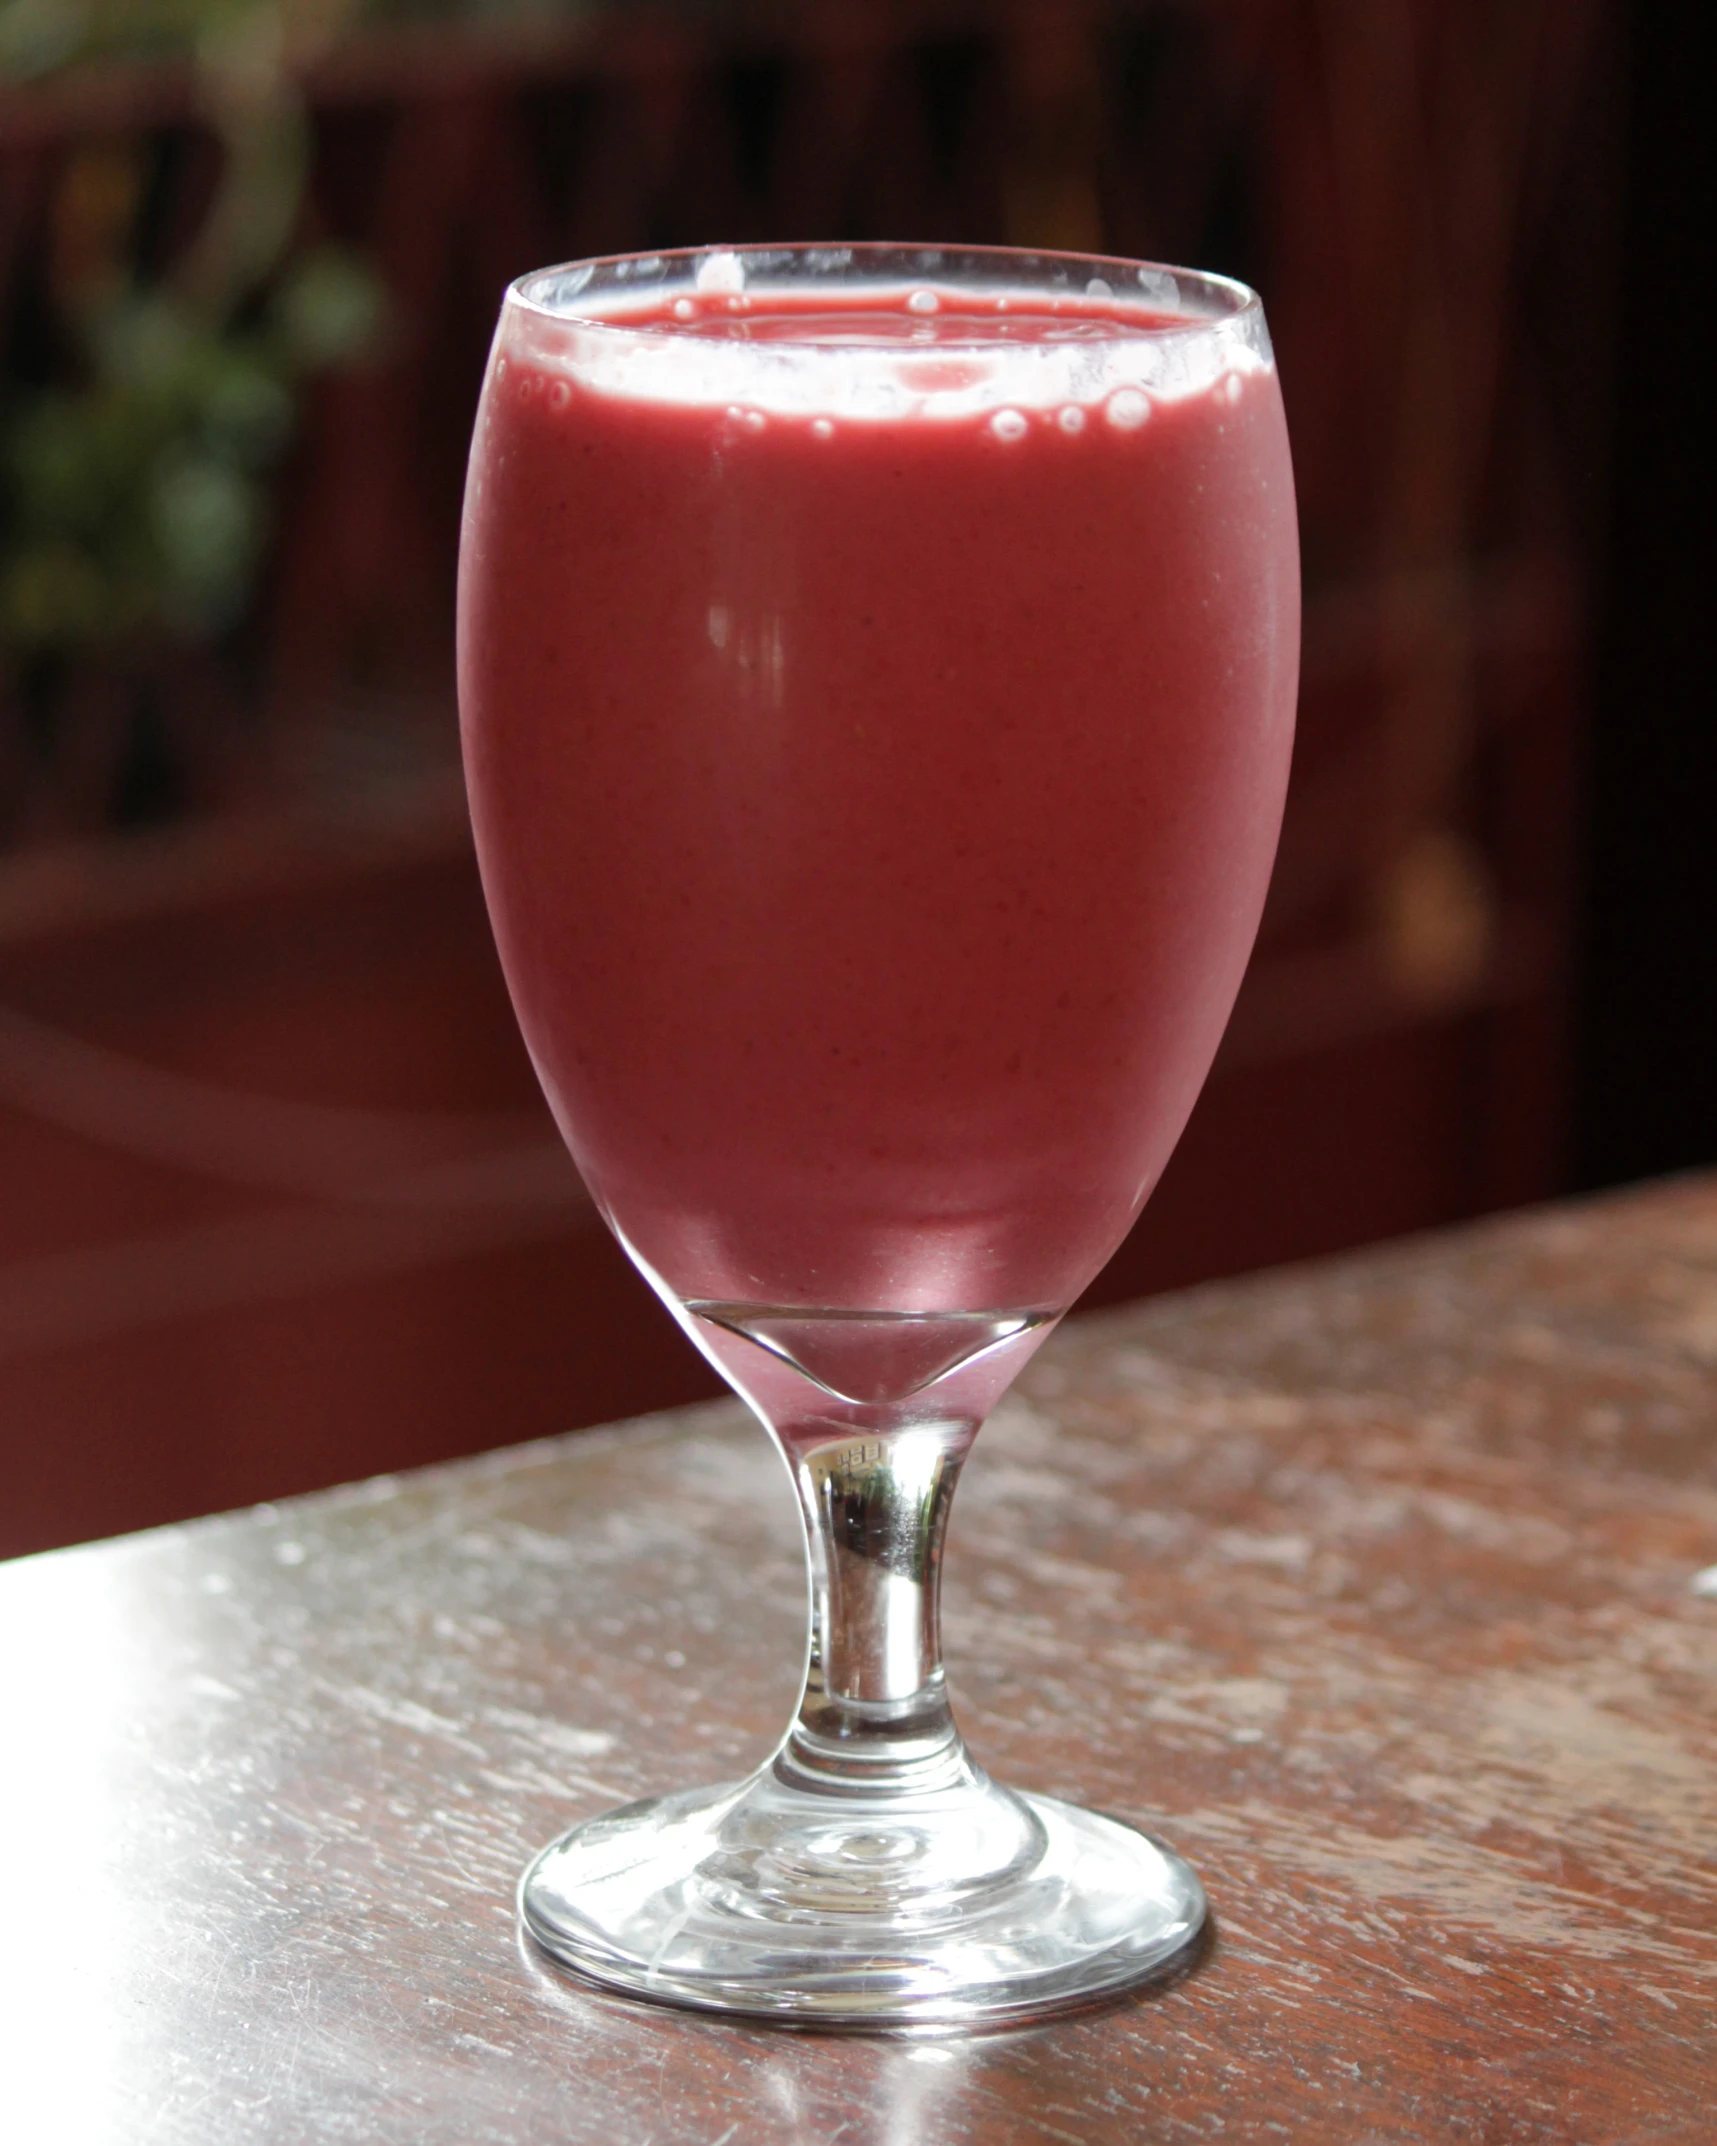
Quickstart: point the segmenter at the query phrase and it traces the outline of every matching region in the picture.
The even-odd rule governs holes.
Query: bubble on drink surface
[[[548,396],[549,406],[557,411],[567,409],[571,400],[571,387],[568,381],[558,380],[551,385]]]
[[[1118,429],[1127,430],[1136,429],[1144,423],[1149,414],[1150,407],[1148,397],[1140,389],[1128,387],[1119,389],[1109,397],[1106,407],[1106,414],[1110,423]]]
[[[766,420],[762,412],[755,410],[745,412],[743,421],[747,429],[753,433],[761,433],[765,428]]]
[[[921,287],[913,290],[908,297],[906,302],[908,310],[915,314],[930,315],[940,311],[941,301],[936,291]]]
[[[819,440],[827,440],[834,436],[834,425],[829,419],[820,417],[812,421],[810,428],[812,435]]]
[[[676,300],[672,309],[675,318],[684,321],[694,319],[697,310],[693,301],[685,297]]]
[[[991,430],[1000,439],[1013,442],[1023,437],[1027,430],[1027,419],[1018,409],[1006,408],[995,413],[990,421]]]
[[[722,249],[710,253],[699,262],[694,281],[697,291],[712,295],[736,295],[744,291],[746,280],[744,265],[738,254],[730,250]]]
[[[1224,391],[1228,400],[1231,404],[1239,401],[1242,391],[1242,383],[1238,373],[1231,372],[1228,376],[1224,386]]]
[[[1063,407],[1058,414],[1058,422],[1062,430],[1069,435],[1076,434],[1083,430],[1086,420],[1084,409],[1075,404],[1070,404]]]
[[[1086,295],[1093,297],[1106,299],[1114,296],[1113,288],[1106,279],[1100,276],[1092,276],[1086,284]]]

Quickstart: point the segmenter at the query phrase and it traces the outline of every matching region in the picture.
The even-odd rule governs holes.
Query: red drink
[[[1225,1022],[1258,920],[1285,788],[1297,647],[1295,524],[1282,410],[1257,300],[1220,279],[1066,256],[822,247],[586,263],[528,278],[508,295],[473,440],[461,577],[461,697],[479,857],[517,1013],[568,1141],[612,1221],[776,1439],[796,1484],[810,1565],[811,1631],[799,1710],[774,1758],[746,1782],[649,1799],[572,1829],[535,1859],[520,1889],[525,1925],[554,1958],[636,1995],[810,2024],[966,2026],[1024,2018],[1134,1983],[1185,1952],[1206,1912],[1198,1877],[1169,1849],[1119,1822],[989,1781],[957,1735],[941,1661],[936,1594],[950,1495],[984,1415],[1127,1226],[1179,1134]]]
[[[1103,367],[1143,335],[1172,359],[1176,314],[1103,296],[737,293],[716,276],[695,297],[604,299],[605,329],[524,314],[496,342],[473,448],[460,580],[460,686],[477,842],[500,949],[523,1030],[561,1127],[592,1191],[637,1255],[681,1297],[919,1312],[1066,1305],[1117,1244],[1167,1160],[1209,1066],[1254,938],[1283,805],[1297,664],[1297,573],[1291,472],[1276,373],[1256,347],[1150,390],[1106,385]],[[731,365],[772,341],[825,346],[829,387],[729,396]]]

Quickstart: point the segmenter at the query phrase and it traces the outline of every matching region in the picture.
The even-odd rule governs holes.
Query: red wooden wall
[[[1557,1190],[1565,1175],[1571,900],[1594,504],[1601,473],[1613,107],[1610,20],[1595,0],[1165,0],[1165,5],[818,6],[720,19],[640,16],[506,41],[417,31],[349,44],[304,73],[318,149],[306,227],[362,245],[390,292],[390,336],[371,362],[317,389],[288,472],[263,608],[248,645],[263,682],[237,747],[196,717],[189,673],[170,740],[200,813],[118,843],[103,830],[124,725],[109,706],[47,752],[0,719],[0,1138],[0,1552],[101,1532],[524,1437],[705,1391],[708,1378],[609,1247],[555,1156],[488,949],[451,766],[450,595],[464,436],[499,285],[540,260],[719,237],[892,236],[1085,245],[1234,269],[1266,291],[1294,433],[1308,579],[1301,740],[1279,870],[1257,958],[1212,1083],[1155,1202],[1095,1293],[1111,1298],[1453,1219]],[[193,222],[211,175],[192,84],[169,68],[0,93],[0,339],[22,365],[53,308],[54,223],[90,146],[123,141]]]

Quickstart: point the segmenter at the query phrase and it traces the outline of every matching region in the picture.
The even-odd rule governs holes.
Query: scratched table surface
[[[1197,1968],[1166,1988],[1025,2032],[921,2042],[797,2035],[624,2003],[553,1973],[520,1947],[511,1890],[526,1855],[569,1822],[620,1798],[732,1774],[763,1757],[795,1697],[803,1621],[800,1555],[784,1470],[736,1407],[703,1408],[339,1493],[0,1566],[0,2135],[36,2146],[602,2142],[602,2146],[1182,2139],[1709,2141],[1717,2136],[1717,1472],[1717,1182],[1694,1181],[1164,1300],[1063,1330],[983,1434],[956,1507],[948,1584],[951,1657],[965,1728],[995,1772],[1147,1822],[1196,1858],[1214,1903],[1215,1937]]]

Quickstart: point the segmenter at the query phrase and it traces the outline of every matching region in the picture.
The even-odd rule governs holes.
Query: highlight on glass
[[[1291,470],[1279,386],[1258,298],[1224,278],[1111,259],[885,246],[719,250],[581,263],[524,277],[505,297],[469,461],[459,599],[461,717],[477,846],[494,929],[520,1024],[563,1134],[601,1211],[675,1318],[767,1426],[797,1486],[810,1572],[810,1644],[800,1708],[775,1756],[749,1781],[686,1786],[581,1824],[538,1856],[520,1888],[524,1924],[551,1955],[603,1983],[655,1999],[812,2025],[932,2030],[1030,2017],[1142,1981],[1184,1956],[1206,1913],[1197,1876],[1171,1849],[1118,1820],[992,1782],[961,1741],[947,1701],[936,1604],[949,1499],[985,1415],[1126,1233],[1173,1149],[1214,1055],[1259,923],[1287,782],[1298,658],[1298,569]]]

